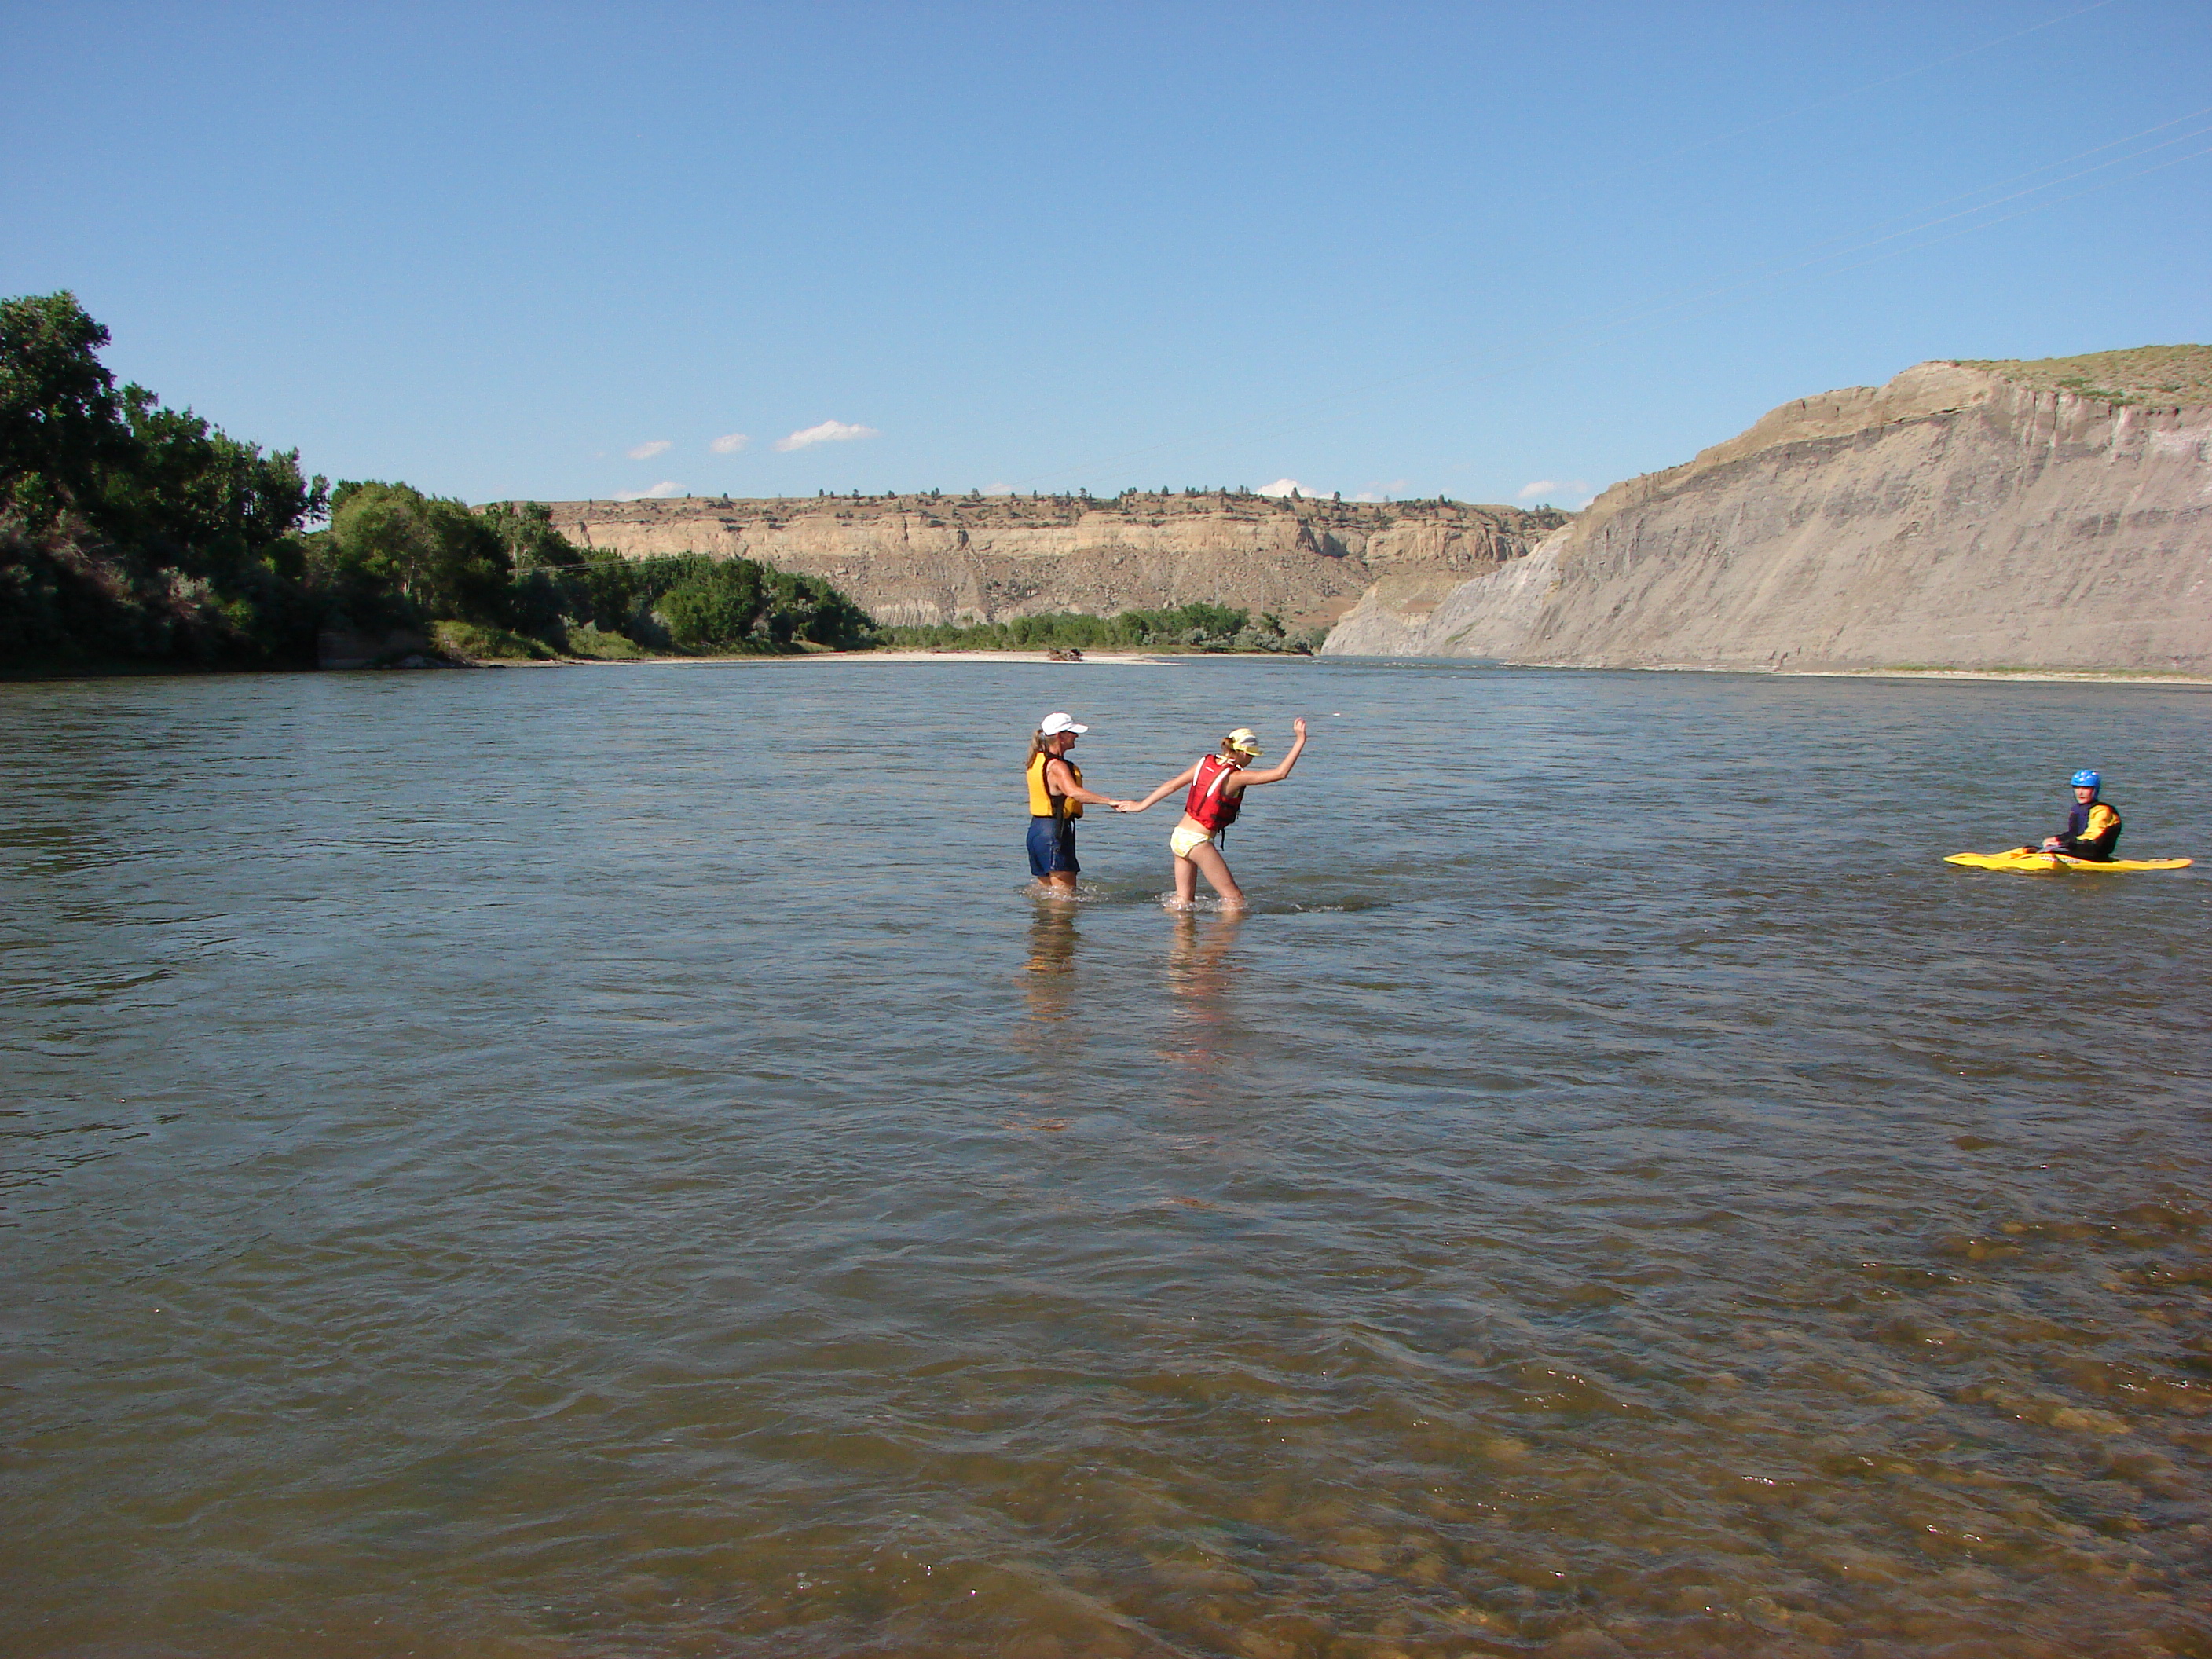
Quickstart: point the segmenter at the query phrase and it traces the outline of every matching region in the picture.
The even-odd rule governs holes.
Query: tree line
[[[963,650],[1123,647],[1216,652],[1310,653],[1325,636],[1326,629],[1287,630],[1279,618],[1267,612],[1255,619],[1248,611],[1202,602],[1165,610],[1132,610],[1110,617],[1066,613],[1026,616],[1002,622],[963,625],[890,626],[880,629],[887,643],[901,647]]]
[[[684,556],[637,561],[568,541],[542,504],[501,504],[480,510],[396,483],[330,481],[302,474],[297,451],[264,452],[132,383],[119,386],[98,356],[111,336],[66,292],[0,300],[0,665],[291,666],[314,663],[318,634],[334,629],[374,636],[415,631],[458,654],[525,656],[767,652],[876,644],[879,634],[864,611],[829,583],[742,560]]]

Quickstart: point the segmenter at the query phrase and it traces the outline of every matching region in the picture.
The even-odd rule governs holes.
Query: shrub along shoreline
[[[314,667],[320,635],[422,641],[443,658],[560,656],[605,659],[654,655],[781,654],[876,645],[880,635],[865,611],[829,583],[749,562],[690,556],[636,561],[572,544],[555,531],[544,505],[501,503],[480,510],[393,482],[330,482],[302,475],[296,450],[265,453],[133,384],[119,387],[98,356],[111,337],[67,292],[0,300],[0,673],[32,674]]]
[[[879,627],[883,643],[897,648],[945,651],[1091,649],[1310,655],[1318,648],[1327,629],[1287,630],[1279,617],[1264,613],[1255,620],[1248,611],[1198,602],[1167,611],[1128,611],[1109,618],[1073,612],[1021,617],[1000,623],[963,625]]]

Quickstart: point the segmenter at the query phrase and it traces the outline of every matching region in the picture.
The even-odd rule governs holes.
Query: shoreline
[[[873,663],[931,663],[956,661],[1052,665],[1073,667],[1092,665],[1164,666],[1183,661],[1203,659],[1267,660],[1312,663],[1320,659],[1315,655],[1297,653],[1170,651],[1131,647],[1087,649],[1082,658],[1072,661],[1052,657],[1047,650],[924,648],[848,651],[823,650],[787,654],[737,654],[716,657],[647,656],[616,659],[476,659],[457,665],[472,668],[515,667],[541,669],[570,666],[668,666],[694,668],[812,662]]]
[[[706,657],[642,656],[633,658],[481,659],[422,664],[419,668],[205,667],[122,662],[78,666],[0,667],[0,683],[285,672],[401,672],[447,670],[664,667],[701,669],[815,662],[905,664],[948,662],[1158,667],[1195,658],[1314,663],[1326,659],[1320,654],[1258,652],[1171,652],[1099,649],[1073,663],[1052,658],[1046,650],[923,648]],[[1781,678],[1837,678],[1981,683],[2114,684],[2212,690],[2212,676],[2122,670],[1884,668],[1792,670],[1729,665],[1670,664],[1622,665],[1448,658],[1345,657],[1327,659],[1351,663],[1433,663],[1518,669],[1672,673],[1732,673]]]
[[[2212,676],[2121,670],[1917,668],[1903,666],[1856,669],[1791,670],[1724,664],[1603,664],[1490,659],[1492,665],[1512,668],[1668,673],[1734,673],[1775,678],[1844,678],[2032,684],[2100,684],[2212,689]],[[1482,659],[1429,658],[1344,658],[1339,660],[1377,662],[1406,661],[1480,663]]]
[[[975,660],[1006,663],[1054,663],[1072,667],[1094,665],[1157,666],[1176,660],[1175,656],[1139,651],[1099,652],[1071,663],[1051,658],[1045,650],[926,650],[816,651],[788,654],[732,655],[716,657],[648,656],[626,659],[473,659],[465,666],[547,669],[570,666],[616,667],[661,666],[689,668],[710,668],[819,662],[897,663]],[[1273,653],[1187,653],[1208,654],[1266,655]]]
[[[1882,668],[1863,670],[1809,671],[1771,671],[1785,676],[1793,674],[1808,678],[1867,678],[1914,680],[1949,679],[1981,682],[2083,683],[2185,686],[2212,688],[2212,677],[2158,673],[2147,671],[1985,670]]]
[[[1073,668],[1089,665],[1160,666],[1200,659],[1315,662],[1316,656],[1295,653],[1170,651],[1098,649],[1073,662],[1052,658],[1046,650],[994,649],[830,650],[705,657],[668,656],[441,659],[406,666],[392,664],[328,668],[303,663],[209,665],[123,661],[23,667],[0,665],[0,684],[155,678],[205,678],[271,673],[374,673],[520,669],[672,667],[702,669],[820,662],[902,664],[959,661],[1008,664],[1055,664]]]
[[[1073,667],[1096,664],[1121,665],[1164,665],[1179,655],[1221,655],[1258,656],[1275,653],[1164,653],[1145,650],[1086,649],[1083,657],[1073,661],[1051,657],[1047,650],[895,648],[887,650],[809,654],[805,659],[895,662],[933,662],[970,659],[1005,663],[1053,663]]]

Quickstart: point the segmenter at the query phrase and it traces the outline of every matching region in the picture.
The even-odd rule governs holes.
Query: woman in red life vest
[[[1219,753],[1202,757],[1189,768],[1167,780],[1142,801],[1124,805],[1116,810],[1140,812],[1178,788],[1187,788],[1183,816],[1170,837],[1178,908],[1188,908],[1195,897],[1197,878],[1202,872],[1227,908],[1242,908],[1245,900],[1215,842],[1218,834],[1237,817],[1243,792],[1251,786],[1278,781],[1290,774],[1304,746],[1308,732],[1304,720],[1294,720],[1294,741],[1284,759],[1273,768],[1255,771],[1249,768],[1261,751],[1258,738],[1249,728],[1237,728],[1223,741]]]

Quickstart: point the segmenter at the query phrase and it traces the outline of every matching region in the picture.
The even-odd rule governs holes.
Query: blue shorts
[[[1074,848],[1074,822],[1071,819],[1063,820],[1047,816],[1032,816],[1026,842],[1032,875],[1040,880],[1054,872],[1077,873],[1079,869]]]

